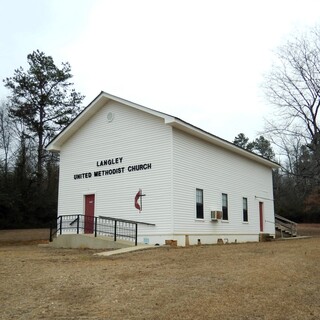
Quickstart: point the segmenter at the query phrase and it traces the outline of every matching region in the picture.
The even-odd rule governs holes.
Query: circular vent
[[[114,113],[110,112],[107,114],[107,122],[109,123],[113,121],[114,119]]]

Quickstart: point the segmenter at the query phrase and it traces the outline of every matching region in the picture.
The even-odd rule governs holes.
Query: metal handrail
[[[134,223],[146,225],[155,226],[155,224],[143,222],[131,220],[122,219],[110,217],[102,216],[100,214],[99,218],[104,219],[115,221],[131,223]]]
[[[75,222],[79,221],[80,216],[79,218],[80,215],[77,215],[79,216],[68,225],[72,226]]]
[[[73,230],[77,234],[82,233],[86,233],[86,222],[90,221],[90,227],[89,229],[93,231],[95,237],[102,235],[113,236],[115,242],[117,238],[128,239],[134,240],[136,246],[137,244],[138,230],[138,224],[142,224],[146,225],[155,226],[155,224],[148,223],[131,220],[121,219],[110,217],[103,216],[95,217],[89,217],[82,214],[77,214],[75,215],[64,215],[58,216],[57,221],[56,220],[57,226],[54,232],[52,226],[50,226],[50,241],[53,241],[53,236],[59,233],[61,235],[64,230],[68,229],[68,231]],[[65,223],[70,221],[70,218],[76,216],[66,227]],[[77,223],[76,227],[72,227],[76,221]],[[112,223],[105,223],[105,221],[109,221]]]

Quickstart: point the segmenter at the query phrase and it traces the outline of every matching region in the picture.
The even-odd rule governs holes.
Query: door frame
[[[264,232],[264,221],[263,223],[264,215],[264,204],[263,202],[259,202],[259,217],[260,231],[261,233]]]
[[[95,207],[95,193],[89,193],[84,195],[84,233],[87,234],[92,234],[94,231],[94,227]],[[93,206],[91,208],[88,206],[90,199],[89,197],[91,197],[93,202]]]

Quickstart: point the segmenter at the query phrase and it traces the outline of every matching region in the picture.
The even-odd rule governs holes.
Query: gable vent
[[[110,112],[107,114],[107,122],[110,123],[114,120],[114,113]]]

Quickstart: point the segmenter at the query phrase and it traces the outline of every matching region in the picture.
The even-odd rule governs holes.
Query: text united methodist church
[[[67,127],[48,144],[47,150],[60,153],[60,167],[58,213],[58,220],[62,224],[66,217],[76,215],[83,217],[103,218],[107,217],[114,221],[133,221],[139,224],[136,234],[138,243],[164,244],[166,240],[176,240],[179,245],[185,245],[187,236],[189,244],[201,243],[206,244],[217,243],[218,239],[228,242],[258,241],[261,234],[275,235],[272,170],[278,168],[278,164],[236,146],[222,139],[171,115],[147,108],[106,93],[101,92]],[[95,219],[81,228],[78,221],[71,221],[60,233],[74,232],[71,226],[78,224],[77,233],[97,233]]]
[[[99,161],[97,161],[96,165],[98,166],[96,167],[107,166],[107,169],[95,171],[93,172],[93,176],[91,172],[88,172],[74,175],[74,179],[90,178],[92,177],[116,174],[124,173],[126,169],[129,172],[151,169],[152,166],[151,163],[128,166],[127,168],[123,167],[112,168],[110,169],[108,168],[123,164],[122,163],[123,157],[117,157],[119,158],[108,159]]]

